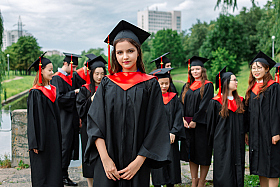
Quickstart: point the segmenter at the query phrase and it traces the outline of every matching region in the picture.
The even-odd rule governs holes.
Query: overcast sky
[[[102,42],[118,22],[123,19],[137,25],[137,11],[141,11],[146,9],[155,10],[157,6],[159,11],[165,11],[180,10],[182,15],[182,30],[186,30],[190,28],[192,24],[195,24],[197,19],[208,22],[216,19],[221,11],[221,8],[214,10],[217,0],[128,0],[58,0],[1,0],[0,4],[0,8],[4,22],[4,30],[11,30],[17,29],[17,23],[20,15],[24,25],[23,29],[26,30],[34,36],[43,50],[58,50],[61,52],[67,52],[80,54],[82,50],[87,50],[91,48],[107,48],[106,44]],[[238,0],[238,9],[232,14],[237,14],[241,10],[243,6],[251,8],[251,0]],[[267,0],[254,0],[261,7],[266,4]]]

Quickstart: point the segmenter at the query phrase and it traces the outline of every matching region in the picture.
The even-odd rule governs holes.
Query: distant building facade
[[[180,34],[181,30],[181,11],[171,11],[167,12],[155,10],[146,10],[142,11],[138,11],[137,14],[137,26],[151,33],[155,33],[160,30],[164,29],[168,29],[177,30]]]
[[[45,52],[48,52],[44,55],[47,56],[58,55],[62,56],[62,53],[60,51],[56,50],[49,50]]]

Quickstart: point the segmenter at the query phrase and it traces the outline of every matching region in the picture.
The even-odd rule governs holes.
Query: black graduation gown
[[[85,83],[86,85],[86,80],[81,77],[77,72],[74,72],[73,75],[73,85],[74,89],[78,89],[84,85]],[[83,67],[77,70],[78,71],[84,71],[83,68]]]
[[[193,117],[193,121],[196,122],[196,128],[190,129],[185,128],[186,136],[186,140],[181,142],[181,147],[180,151],[181,155],[181,160],[188,162],[189,160],[194,163],[200,165],[211,165],[212,149],[208,144],[207,135],[206,112],[209,102],[213,97],[214,93],[213,84],[210,82],[205,85],[203,97],[201,100],[200,88],[193,90],[189,89],[185,96],[183,107],[183,117]],[[180,102],[181,100],[182,95],[185,85],[184,85],[181,93]]]
[[[88,139],[87,132],[87,114],[91,104],[91,96],[90,98],[91,92],[85,87],[81,87],[76,99],[76,105],[79,117],[80,117],[82,121],[81,134],[82,152],[82,160],[84,160],[84,154]],[[87,165],[86,163],[82,162],[83,176],[86,178],[93,178],[94,164]]]
[[[261,96],[257,99],[253,99],[256,97],[256,93],[251,92],[248,109],[249,115],[249,146],[250,168],[250,173],[256,175],[262,176],[270,178],[280,178],[280,141],[275,145],[272,144],[272,137],[276,135],[280,134],[280,121],[279,117],[280,115],[279,111],[280,101],[280,85],[276,83],[271,84],[264,93],[259,95]]]
[[[62,141],[62,168],[68,168],[69,165],[71,160],[78,160],[79,158],[79,118],[78,118],[75,104],[76,102],[76,96],[74,90],[72,89],[72,85],[69,84],[59,76],[55,74],[52,79],[51,82],[52,85],[56,86],[57,96],[58,105],[60,110],[61,125]]]
[[[94,181],[96,186],[116,187],[120,186],[125,187],[148,187],[150,182],[150,168],[157,168],[169,163],[168,155],[170,150],[170,141],[167,122],[164,110],[163,101],[159,84],[155,78],[140,82],[125,91],[110,79],[104,76],[99,86],[88,113],[87,123],[88,127],[87,131],[89,137],[85,154],[85,161],[90,163],[96,160],[94,171]],[[107,150],[110,157],[115,163],[117,170],[125,169],[138,155],[146,156],[146,160],[139,170],[131,180],[126,180],[114,181],[107,178],[95,145],[95,141],[98,137],[105,140]]]
[[[180,157],[178,140],[180,140],[185,139],[185,135],[183,122],[182,117],[182,106],[176,94],[167,104],[164,105],[164,106],[168,120],[169,128],[169,133],[171,133],[175,135],[175,140],[173,144],[171,144],[171,149],[169,154],[171,161],[171,163],[158,169],[152,169],[151,174],[152,172],[152,179],[153,185],[175,184],[181,183],[181,176]]]
[[[31,174],[32,186],[63,187],[62,178],[62,170],[61,166],[62,162],[61,153],[61,141],[60,122],[59,109],[56,100],[54,103],[39,90],[35,89],[32,89],[29,94],[27,102],[27,116],[28,122],[27,126],[28,144],[30,151],[29,151],[31,170]],[[37,154],[32,151],[32,149],[38,149],[39,153]]]
[[[235,112],[229,109],[229,116],[226,118],[222,118],[219,114],[222,106],[219,101],[212,99],[209,103],[207,111],[207,127],[209,142],[214,149],[214,162],[213,181],[215,187],[243,187],[244,185],[245,154],[245,137],[244,114]]]

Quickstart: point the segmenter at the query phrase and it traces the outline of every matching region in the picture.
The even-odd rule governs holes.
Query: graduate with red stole
[[[170,71],[174,68],[161,68],[163,69],[158,69],[148,74],[153,75],[158,76],[158,81],[162,92],[163,100],[168,123],[168,128],[170,136],[170,141],[171,147],[169,155],[171,160],[171,163],[158,169],[152,169],[151,174],[152,172],[152,180],[154,187],[160,187],[161,185],[165,185],[168,187],[172,187],[176,184],[181,183],[181,176],[180,157],[179,146],[178,141],[184,139],[185,139],[185,134],[182,117],[182,106],[178,98],[176,93],[172,92],[170,88]]]
[[[82,121],[81,133],[82,153],[82,160],[84,160],[84,154],[88,139],[87,132],[87,114],[95,94],[98,87],[101,82],[102,79],[106,73],[105,65],[107,62],[101,57],[103,56],[98,56],[98,57],[94,55],[95,57],[90,60],[88,60],[86,66],[90,69],[88,70],[88,74],[90,77],[90,84],[86,84],[81,87],[76,99],[76,105],[78,113],[79,116]],[[88,185],[90,187],[94,186],[93,185],[93,178],[94,164],[88,165],[82,161],[82,165],[83,175],[86,179],[87,177]]]
[[[216,90],[219,89],[219,92],[209,103],[207,111],[207,132],[209,140],[209,144],[214,147],[214,164],[213,181],[215,187],[240,187],[244,186],[245,155],[245,135],[246,129],[244,121],[246,117],[244,115],[244,102],[243,97],[239,96],[237,92],[237,87],[238,81],[235,75],[230,72],[226,72],[226,66],[216,75]]]
[[[61,187],[63,187],[62,178],[62,171],[61,167],[62,163],[61,150],[61,127],[59,111],[56,92],[56,87],[50,84],[50,80],[52,79],[53,71],[53,66],[51,61],[44,57],[43,57],[45,53],[34,62],[31,65],[28,69],[28,72],[33,66],[37,73],[33,85],[29,93],[27,103],[27,131],[29,151],[31,171],[31,176],[32,186]]]

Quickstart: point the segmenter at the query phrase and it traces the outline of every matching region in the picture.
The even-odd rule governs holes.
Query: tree
[[[103,48],[91,48],[87,51],[83,50],[81,53],[82,58],[79,58],[79,64],[78,68],[80,68],[84,66],[84,62],[88,60],[88,58],[84,55],[92,53],[93,54],[97,56],[101,55],[108,63],[108,58],[106,55],[105,57],[104,50]]]
[[[208,71],[207,72],[209,77],[214,78],[211,71],[213,64],[210,63],[213,59],[212,51],[216,51],[219,47],[223,48],[229,52],[229,55],[234,56],[235,54],[237,59],[235,69],[228,68],[230,72],[231,70],[236,75],[239,71],[241,66],[249,50],[249,47],[244,36],[244,28],[241,22],[232,15],[226,14],[220,14],[220,15],[215,24],[213,29],[208,32],[206,39],[200,49],[200,56],[210,59],[205,65]],[[211,79],[209,80],[215,80]]]
[[[183,52],[183,50],[182,41],[180,36],[177,32],[177,31],[169,29],[165,30],[166,29],[158,31],[155,35],[155,37],[152,41],[152,44],[151,55],[154,59],[158,57],[167,52],[170,52],[170,55],[167,57],[171,60],[173,68],[174,67],[182,66],[185,62],[185,56]]]
[[[6,63],[4,54],[3,53],[1,49],[0,51],[0,91],[1,93],[2,89],[1,83],[3,78],[5,74],[5,69],[6,65],[5,65]],[[0,13],[0,50],[2,47],[2,41],[4,40],[2,40],[4,28],[3,25],[3,19],[1,14],[1,10]]]
[[[223,2],[223,6],[228,6],[233,7],[233,12],[235,9],[236,7],[237,9],[237,0],[217,0],[217,2],[215,8],[215,9],[219,7],[219,4],[220,6]],[[251,0],[253,6],[254,4],[255,6],[254,0]]]
[[[11,69],[14,69],[25,70],[27,76],[27,70],[30,65],[42,54],[42,51],[40,51],[41,47],[38,45],[37,40],[37,39],[32,36],[23,36],[19,38],[18,41],[10,46],[5,50],[5,55],[10,54],[11,64]]]
[[[53,54],[55,55],[47,56],[45,57],[47,58],[52,62],[53,66],[53,71],[56,72],[58,71],[58,68],[61,68],[63,64],[63,59],[64,61],[65,56],[57,55],[59,54]]]

